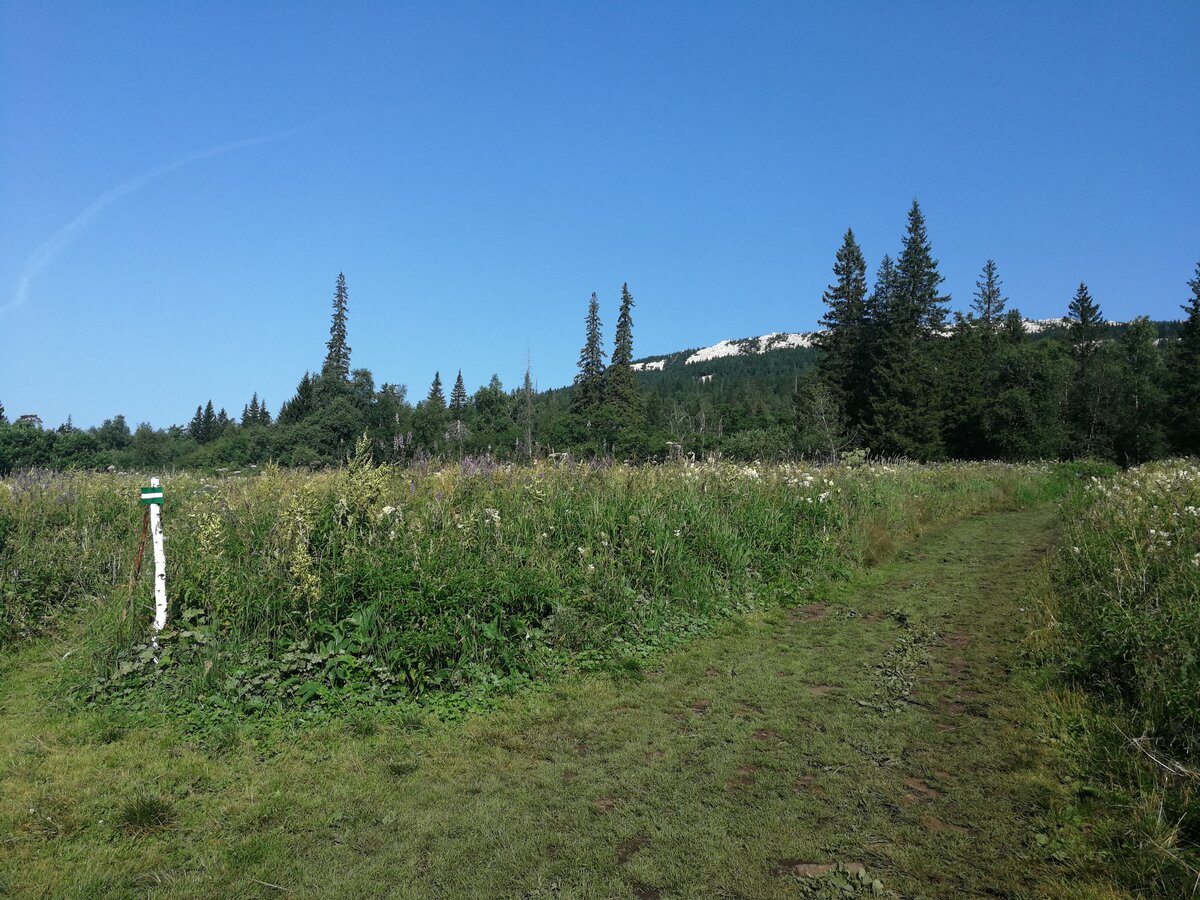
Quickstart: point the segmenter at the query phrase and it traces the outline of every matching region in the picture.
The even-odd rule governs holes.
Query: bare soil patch
[[[942,797],[942,793],[931,786],[925,781],[918,778],[911,777],[903,779],[908,791],[903,798],[906,802],[926,802]]]
[[[970,829],[960,825],[946,822],[934,816],[922,816],[919,821],[922,826],[931,832],[964,834],[969,833]]]
[[[618,846],[616,856],[618,864],[623,865],[634,855],[649,845],[650,841],[649,837],[644,834],[637,834],[621,842]]]
[[[829,614],[829,608],[826,604],[820,603],[813,603],[791,609],[788,614],[791,621],[804,621],[802,622],[815,621],[824,618]]]
[[[759,770],[758,766],[750,765],[739,767],[736,775],[727,784],[728,788],[734,791],[751,786],[756,782],[756,774]]]

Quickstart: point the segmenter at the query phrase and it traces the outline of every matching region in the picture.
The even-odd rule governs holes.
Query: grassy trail
[[[1044,507],[972,517],[933,535],[909,552],[802,607],[743,619],[668,659],[664,669],[640,681],[572,680],[460,725],[356,734],[350,727],[326,726],[274,747],[238,745],[218,755],[198,752],[177,736],[135,729],[113,735],[36,709],[36,682],[52,665],[25,651],[2,676],[0,706],[0,892],[48,896],[747,897],[824,896],[844,875],[808,876],[830,863],[859,864],[870,874],[852,890],[869,896],[872,878],[899,896],[1108,896],[1097,886],[1060,887],[1036,839],[1038,812],[1055,787],[1038,762],[1036,691],[1015,669],[1029,621],[1020,609],[1025,591],[1054,535],[1054,510]],[[170,828],[132,836],[112,826],[115,810],[143,778],[173,800]]]

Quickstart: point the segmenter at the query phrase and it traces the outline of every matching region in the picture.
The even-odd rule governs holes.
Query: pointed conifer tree
[[[414,417],[414,430],[418,442],[429,451],[434,451],[446,437],[446,401],[440,376],[440,372],[436,372],[426,397],[417,406]]]
[[[976,283],[976,292],[973,297],[972,306],[978,321],[990,330],[999,325],[1005,312],[1006,300],[1001,291],[1002,280],[998,277],[996,263],[990,259],[985,262],[980,278]]]
[[[922,211],[915,199],[908,213],[908,225],[900,255],[896,263],[882,317],[878,361],[874,374],[871,399],[873,450],[925,460],[944,456],[942,429],[945,401],[943,331],[949,298],[938,293],[943,279],[933,256]]]
[[[605,403],[612,432],[618,432],[640,423],[643,417],[643,409],[635,375],[632,369],[633,354],[632,317],[633,299],[626,282],[622,288],[622,298],[615,336],[614,348],[609,366],[605,372]]]
[[[998,275],[995,261],[990,259],[985,262],[980,278],[976,283],[976,292],[973,298],[972,307],[976,315],[976,323],[982,337],[981,346],[982,354],[990,369],[994,359],[1005,312],[1007,299],[1002,294],[1002,281]]]
[[[606,353],[603,348],[602,330],[597,293],[592,292],[585,322],[585,342],[580,354],[571,399],[571,410],[578,425],[585,435],[590,433],[603,399],[605,364]]]
[[[1085,365],[1092,359],[1099,345],[1099,340],[1103,326],[1102,314],[1099,305],[1093,300],[1085,283],[1081,282],[1068,308],[1068,332],[1073,356],[1081,365]]]
[[[818,333],[817,344],[824,353],[819,365],[821,373],[832,395],[832,400],[843,408],[846,418],[851,426],[861,425],[866,413],[870,389],[872,348],[869,332],[866,263],[852,229],[848,229],[838,250],[833,268],[835,280],[825,291],[822,298],[827,308],[820,322],[825,331]]]
[[[521,450],[522,456],[527,460],[532,459],[533,445],[533,432],[534,412],[533,405],[534,391],[531,373],[531,365],[528,361],[520,394],[519,423],[523,431]]]
[[[1068,338],[1075,365],[1067,397],[1067,417],[1070,425],[1074,452],[1084,456],[1103,454],[1108,450],[1107,418],[1112,409],[1107,400],[1113,385],[1102,370],[1101,337],[1103,326],[1101,309],[1092,297],[1085,283],[1081,282],[1068,307]]]
[[[0,402],[0,425],[7,425],[8,421],[6,417],[4,408],[2,402]]]
[[[310,373],[306,372],[298,384],[295,395],[283,404],[278,415],[279,424],[293,424],[301,421],[315,410],[315,380]]]
[[[1000,330],[1005,302],[995,262],[989,259],[984,265],[972,299],[972,312],[965,317],[956,312],[952,335],[946,347],[945,371],[954,388],[946,392],[943,410],[943,439],[950,455],[956,458],[979,458],[986,455],[983,422],[990,420],[988,409],[996,394],[997,358],[1000,342]]]
[[[207,443],[213,440],[217,436],[218,430],[217,418],[213,403],[210,398],[207,403],[203,412],[200,443]]]
[[[451,393],[450,402],[450,408],[454,419],[461,420],[464,418],[468,398],[463,379],[462,374],[460,369]]]
[[[944,278],[938,271],[938,261],[933,257],[924,216],[918,202],[915,198],[908,213],[908,225],[901,252],[896,264],[898,292],[901,312],[900,321],[927,336],[939,332],[945,324],[949,297],[937,293]]]
[[[348,296],[344,274],[340,272],[336,284],[330,333],[330,337],[327,343],[327,354],[322,369],[322,375],[344,381],[349,379],[350,371],[350,348],[348,344],[347,324],[348,312]]]
[[[460,368],[451,393],[449,406],[450,412],[450,435],[456,444],[460,454],[468,431],[465,421],[468,398]]]
[[[260,417],[261,413],[257,394],[255,391],[250,402],[244,406],[241,422],[242,426],[245,427],[260,424]]]
[[[439,371],[436,373],[427,396],[426,401],[433,409],[440,411],[445,411],[446,407],[446,402]]]
[[[203,443],[204,414],[203,407],[198,405],[194,415],[190,421],[187,430],[192,439],[199,443]]]

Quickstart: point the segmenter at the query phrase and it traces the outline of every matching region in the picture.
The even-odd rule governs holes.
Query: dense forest
[[[913,201],[899,253],[882,259],[869,286],[868,266],[852,230],[844,235],[823,300],[827,309],[812,345],[687,363],[684,354],[657,358],[649,370],[633,357],[633,294],[623,285],[611,356],[606,351],[598,296],[589,298],[577,378],[571,386],[538,392],[528,368],[521,386],[509,390],[496,378],[469,394],[460,371],[449,388],[437,372],[424,396],[413,403],[405,385],[376,384],[369,369],[351,367],[348,290],[343,274],[337,277],[326,356],[319,370],[305,373],[277,414],[254,392],[237,416],[202,401],[186,424],[160,429],[143,422],[133,429],[121,414],[85,431],[67,422],[49,429],[32,413],[9,420],[0,404],[0,473],[31,467],[105,469],[245,469],[272,461],[286,466],[317,467],[339,463],[366,433],[377,461],[423,465],[434,459],[457,459],[469,466],[488,458],[518,460],[564,452],[638,460],[718,454],[737,459],[777,459],[799,454],[828,457],[849,451],[932,460],[951,458],[1021,460],[1088,456],[1129,465],[1173,453],[1200,454],[1200,263],[1189,282],[1182,323],[1107,323],[1085,283],[1080,284],[1061,321],[1035,330],[1009,305],[995,261],[985,261],[967,314],[951,313],[919,203]]]

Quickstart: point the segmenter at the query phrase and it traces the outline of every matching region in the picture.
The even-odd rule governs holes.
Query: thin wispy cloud
[[[6,314],[26,305],[34,280],[43,271],[88,228],[99,214],[114,203],[165,175],[191,164],[239,150],[283,140],[325,121],[326,116],[285,131],[269,135],[230,142],[182,157],[141,174],[103,193],[38,247],[25,262],[11,300],[0,308],[0,315]]]

